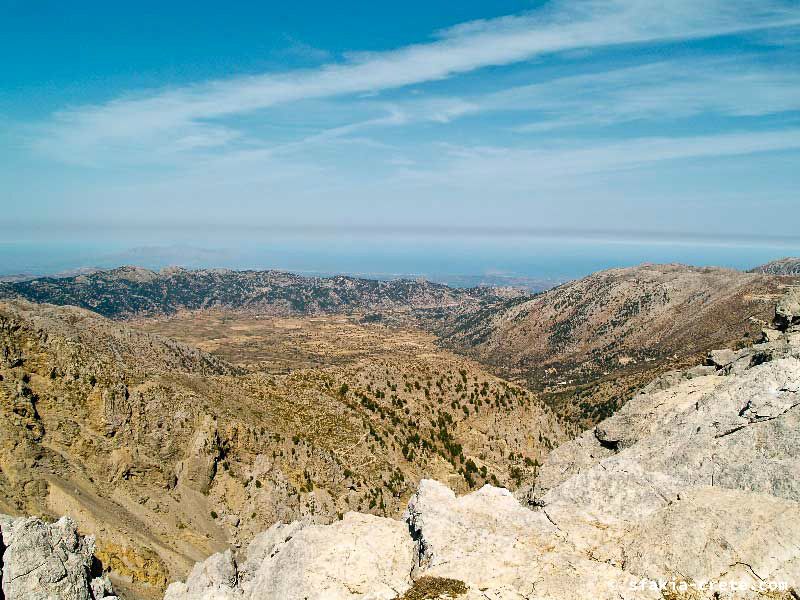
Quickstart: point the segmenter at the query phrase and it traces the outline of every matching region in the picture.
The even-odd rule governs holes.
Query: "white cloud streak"
[[[663,161],[747,155],[760,153],[800,150],[800,129],[785,129],[778,131],[729,133],[701,136],[633,138],[620,141],[602,141],[591,144],[582,143],[580,147],[553,147],[534,150],[502,147],[471,147],[443,146],[442,158],[425,169],[408,170],[397,179],[424,184],[469,189],[510,189],[531,190],[543,186],[563,183],[564,179],[636,168]]]
[[[106,104],[78,107],[58,112],[42,129],[34,147],[62,161],[102,165],[115,155],[122,161],[158,162],[189,149],[224,147],[243,136],[231,126],[220,123],[225,117],[249,113],[292,101],[380,91],[438,80],[478,69],[524,61],[543,54],[605,46],[705,37],[800,23],[800,6],[784,0],[672,0],[666,4],[655,0],[590,0],[582,2],[557,1],[546,9],[529,14],[468,23],[441,32],[430,42],[379,53],[352,55],[346,63],[329,65],[316,69],[221,80],[181,88],[162,90],[114,100]],[[454,115],[444,112],[441,120],[447,120]]]
[[[449,123],[460,118],[495,112],[517,113],[528,116],[529,122],[513,128],[519,132],[542,132],[560,128],[611,125],[638,120],[666,121],[708,114],[731,117],[755,117],[800,110],[800,72],[793,65],[775,65],[759,63],[748,56],[739,56],[736,60],[722,59],[688,61],[667,61],[585,75],[562,77],[535,84],[512,87],[500,91],[461,97],[438,96],[391,102],[374,102],[365,106],[383,110],[393,118],[370,120],[374,126],[401,125],[417,122]]]
[[[525,86],[491,95],[479,104],[487,110],[528,110],[542,113],[537,120],[520,127],[518,131],[540,131],[567,126],[603,125],[643,119],[676,119],[707,113],[736,117],[768,115],[800,109],[800,73],[797,69],[766,65],[743,65],[747,57],[741,57],[734,61],[712,60],[693,64],[666,62],[592,75],[565,78],[542,85]]]

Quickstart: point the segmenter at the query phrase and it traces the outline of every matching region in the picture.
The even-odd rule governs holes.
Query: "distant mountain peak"
[[[800,257],[787,257],[782,259],[776,260],[754,268],[749,272],[788,276],[795,276],[800,275]]]
[[[504,298],[509,295],[509,291],[496,292],[491,288],[454,288],[426,281],[365,279],[342,275],[330,277],[307,277],[277,270],[255,271],[237,271],[225,269],[190,270],[180,267],[169,267],[157,272],[137,266],[128,265],[75,277],[31,279],[0,284],[0,298],[21,298],[35,302],[79,306],[111,318],[125,318],[135,316],[172,314],[180,310],[194,310],[210,308],[249,309],[281,314],[317,314],[398,309],[407,310],[438,308]]]

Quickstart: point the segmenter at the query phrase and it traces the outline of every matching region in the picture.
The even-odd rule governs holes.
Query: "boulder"
[[[327,526],[305,524],[298,522],[286,525],[278,524],[256,537],[249,547],[246,559],[240,567],[229,552],[215,555],[195,567],[185,583],[171,584],[164,600],[303,600],[315,598],[329,600],[352,600],[359,598],[374,600],[392,600],[411,586],[410,573],[414,550],[414,544],[404,523],[397,520],[350,512],[342,520]]]
[[[784,333],[777,329],[769,328],[764,327],[761,332],[761,343],[773,343],[781,340]]]
[[[237,566],[230,550],[220,553],[214,554],[204,561],[195,565],[189,575],[185,583],[173,583],[168,587],[164,600],[187,600],[191,599],[200,600],[226,600],[241,596],[241,592],[237,589],[238,577]]]
[[[721,369],[730,365],[743,356],[744,352],[740,351],[738,352],[728,348],[724,349],[714,350],[708,354],[707,363],[711,366]]]
[[[33,517],[13,519],[3,516],[0,520],[4,548],[2,558],[2,590],[6,600],[95,600],[99,598],[114,598],[110,583],[105,577],[92,578],[91,571],[93,562],[94,538],[80,536],[73,521],[65,516],[55,523],[49,524]]]
[[[409,503],[406,518],[417,547],[413,576],[444,578],[464,582],[475,598],[506,599],[538,598],[581,599],[657,598],[656,594],[633,592],[626,588],[626,574],[618,567],[580,552],[544,510],[530,511],[521,506],[508,490],[487,485],[473,493],[460,497],[438,482],[424,479]]]
[[[455,578],[467,570],[475,580],[488,585],[504,577],[504,572],[511,572],[531,562],[532,554],[537,554],[539,549],[552,545],[556,529],[543,514],[530,511],[520,505],[508,490],[487,485],[476,492],[460,497],[441,483],[431,480],[422,480],[417,491],[409,502],[405,517],[418,548],[415,570],[438,576]],[[497,560],[486,561],[488,555],[494,555],[503,563],[500,567]]]
[[[800,287],[793,287],[778,301],[775,314],[775,325],[779,330],[786,331],[794,326],[800,325]]]

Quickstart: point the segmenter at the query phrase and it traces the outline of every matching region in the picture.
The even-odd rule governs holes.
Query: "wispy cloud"
[[[800,109],[800,72],[796,68],[746,63],[748,57],[740,57],[737,61],[725,60],[700,61],[693,63],[665,62],[591,75],[565,78],[539,85],[528,86],[505,91],[486,98],[484,105],[489,110],[524,110],[541,113],[535,121],[519,127],[519,131],[541,131],[558,127],[616,123],[644,119],[676,119],[707,113],[728,116],[761,116]]]
[[[787,65],[765,64],[752,56],[742,55],[735,59],[698,59],[692,62],[671,60],[574,76],[558,77],[534,84],[510,87],[499,91],[461,96],[435,96],[390,102],[373,102],[371,106],[393,114],[393,120],[372,120],[376,126],[429,121],[447,123],[463,117],[495,112],[515,113],[528,116],[528,122],[514,127],[517,132],[541,132],[561,128],[611,125],[638,120],[670,121],[703,114],[733,117],[762,116],[800,110],[800,73],[793,62]]]
[[[273,53],[277,57],[290,57],[312,62],[313,63],[324,63],[332,60],[333,54],[327,50],[313,46],[290,36],[286,36],[286,45],[281,49]]]
[[[503,147],[468,147],[448,145],[442,147],[440,160],[432,163],[425,169],[407,170],[397,178],[412,182],[445,185],[452,187],[485,189],[492,182],[494,190],[514,187],[525,190],[561,183],[567,178],[634,168],[665,161],[746,155],[780,151],[792,151],[800,149],[800,129],[784,129],[779,131],[728,133],[700,136],[656,137],[633,138],[622,141],[598,141],[565,147],[557,145],[536,149],[526,149]]]
[[[523,15],[467,23],[438,33],[430,42],[378,53],[350,55],[346,62],[311,69],[215,81],[179,88],[146,92],[112,101],[106,104],[76,107],[58,112],[41,129],[34,147],[63,161],[102,165],[115,155],[119,160],[158,162],[188,149],[225,147],[234,143],[255,143],[233,125],[224,123],[226,117],[254,112],[292,101],[374,92],[444,79],[486,67],[511,64],[549,53],[614,45],[704,37],[800,23],[800,7],[794,2],[778,0],[709,1],[676,0],[666,3],[649,0],[592,0],[578,3],[559,0],[545,9]],[[445,121],[471,108],[463,106],[452,112],[441,110],[439,119]]]

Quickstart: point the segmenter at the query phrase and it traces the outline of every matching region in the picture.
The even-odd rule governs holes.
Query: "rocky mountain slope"
[[[769,346],[748,350],[792,278],[677,266],[649,266],[601,273],[532,298],[406,282],[383,283],[341,278],[314,280],[284,274],[121,270],[94,274],[89,286],[77,278],[32,284],[60,301],[81,302],[118,317],[113,321],[83,309],[35,304],[22,300],[0,303],[0,513],[54,518],[68,513],[97,538],[96,557],[124,598],[157,598],[168,581],[183,578],[194,563],[228,547],[234,552],[220,563],[236,594],[249,594],[243,583],[261,569],[263,553],[246,568],[239,550],[273,523],[300,521],[304,532],[268,535],[261,551],[278,556],[261,579],[294,582],[274,593],[312,585],[289,569],[298,560],[311,564],[332,526],[349,544],[356,561],[365,536],[349,528],[400,531],[416,562],[395,561],[404,569],[416,564],[413,587],[407,573],[384,589],[416,599],[435,589],[465,590],[496,585],[502,599],[531,591],[479,572],[490,558],[479,553],[468,559],[476,579],[460,579],[445,569],[428,569],[418,531],[396,520],[414,494],[431,497],[458,517],[441,529],[456,531],[471,519],[468,511],[484,502],[486,518],[438,546],[473,548],[502,528],[494,553],[521,537],[514,524],[504,529],[497,519],[517,520],[519,505],[497,486],[520,491],[536,507],[558,487],[574,506],[583,493],[558,477],[609,467],[592,461],[620,456],[630,447],[676,443],[636,437],[651,420],[675,428],[686,422],[709,432],[686,415],[660,414],[649,403],[682,408],[654,394],[677,383],[677,396],[694,399],[716,392],[716,384],[791,362],[799,309],[797,296],[780,301],[776,321],[785,332],[767,331]],[[565,560],[579,573],[608,547],[611,567],[625,544],[614,537],[594,542],[595,530],[583,528],[545,564],[533,560],[553,544],[552,531],[520,550],[523,559],[560,578]],[[584,424],[594,424],[632,398],[619,415],[634,414],[630,422],[609,420],[547,458],[552,449],[578,433],[541,400]],[[764,438],[746,441],[760,459],[779,460],[787,477],[795,477],[791,451]],[[739,472],[725,463],[725,473],[713,471],[713,481],[745,481],[763,471],[764,480],[787,490],[770,470]],[[687,365],[732,341],[733,350],[714,353],[708,366],[647,383],[668,369]],[[688,449],[686,455],[661,449],[673,462],[662,466],[653,455],[641,458],[643,469],[667,469],[706,450]],[[455,348],[481,362],[440,349],[430,335],[407,326],[415,321],[437,331]],[[376,537],[366,571],[387,572],[379,557],[389,549]],[[331,557],[331,572],[314,565],[308,572],[337,584],[342,568]],[[371,580],[357,569],[345,588],[368,589]],[[640,467],[621,467],[619,499],[628,498],[628,474]],[[460,498],[435,484],[418,484],[426,478],[441,480],[458,494],[491,486]],[[515,377],[542,390],[535,394],[497,375]],[[795,392],[775,379],[772,396]],[[322,554],[338,555],[341,549],[334,540]],[[532,578],[515,565],[509,577]],[[616,535],[604,512],[597,522]],[[564,537],[571,524],[558,522],[548,510]],[[768,422],[785,423],[783,415],[768,414]],[[543,583],[556,592],[570,583]],[[710,418],[717,424],[729,422],[715,412]],[[639,525],[636,515],[619,527]],[[252,283],[227,291],[239,279]],[[605,586],[606,572],[591,585]],[[634,504],[651,502],[633,493]],[[719,439],[742,435],[736,429]]]
[[[0,298],[20,298],[35,302],[79,306],[111,318],[175,313],[179,310],[215,308],[250,309],[276,314],[293,314],[337,313],[353,311],[402,310],[449,306],[520,294],[511,290],[499,291],[489,288],[458,289],[424,281],[397,280],[381,281],[341,276],[325,278],[301,276],[279,271],[188,270],[179,268],[170,268],[156,272],[137,267],[121,267],[116,269],[66,277],[39,278],[26,281],[0,283]]]
[[[665,370],[696,362],[711,348],[750,343],[770,318],[777,299],[792,279],[713,268],[698,268],[681,265],[647,265],[604,271],[550,290],[533,298],[516,298],[475,308],[467,307],[450,316],[440,311],[430,311],[430,326],[442,337],[443,343],[490,365],[505,377],[523,382],[532,389],[543,390],[550,404],[561,414],[570,415],[585,428],[610,415],[639,388]]]
[[[518,491],[519,502],[506,490],[490,486],[460,497],[438,482],[422,480],[401,521],[351,512],[334,524],[323,526],[301,522],[275,525],[254,539],[246,553],[225,551],[195,566],[186,582],[171,584],[164,600],[312,600],[462,598],[466,600],[700,598],[793,599],[800,597],[800,346],[800,290],[780,303],[776,330],[765,331],[764,341],[746,349],[714,352],[703,366],[670,373],[652,383],[611,418],[550,454],[530,485]]]
[[[514,488],[533,473],[549,450],[567,438],[558,419],[529,392],[483,371],[479,365],[416,340],[405,347],[374,342],[388,350],[323,368],[303,368],[284,374],[248,370],[189,346],[80,309],[16,301],[0,303],[0,513],[53,517],[69,514],[97,539],[97,556],[122,594],[137,599],[157,596],[169,580],[183,576],[193,563],[226,546],[243,544],[274,522],[302,519],[328,524],[352,509],[384,516],[398,516],[421,478],[435,477],[464,492],[489,482]],[[362,325],[379,335],[395,335],[378,325]]]
[[[565,416],[577,427],[585,428],[610,415],[640,388],[663,371],[691,364],[711,348],[750,342],[770,315],[774,302],[792,278],[784,277],[790,262],[788,258],[758,273],[680,265],[647,265],[601,272],[534,296],[518,291],[483,288],[458,289],[422,281],[375,281],[346,277],[314,278],[273,271],[186,270],[175,268],[154,272],[132,266],[63,278],[46,278],[0,285],[0,297],[20,297],[39,302],[81,306],[115,319],[136,319],[221,310],[254,316],[294,316],[356,314],[433,331],[444,346],[478,360],[498,375],[538,392],[558,414]]]
[[[795,258],[789,257],[770,262],[752,269],[751,272],[785,276],[800,276],[800,258],[794,257]]]

